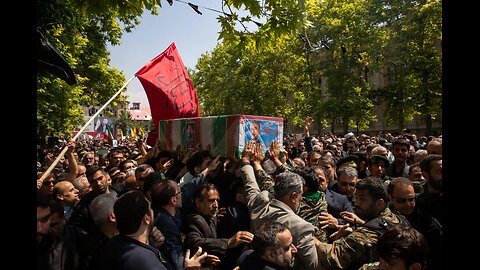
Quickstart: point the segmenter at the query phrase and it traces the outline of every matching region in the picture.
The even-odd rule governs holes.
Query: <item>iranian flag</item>
[[[197,145],[201,145],[203,149],[209,149],[213,155],[226,154],[228,147],[234,145],[235,137],[234,135],[238,129],[238,119],[234,117],[218,116],[214,117],[192,118],[187,118],[172,120],[163,120],[159,121],[159,137],[161,142],[164,142],[167,150],[173,151],[177,148],[193,150]],[[230,131],[230,136],[227,136],[227,131]]]
[[[110,125],[106,125],[106,127],[107,139],[110,144],[113,144],[113,141],[114,139],[112,127]]]

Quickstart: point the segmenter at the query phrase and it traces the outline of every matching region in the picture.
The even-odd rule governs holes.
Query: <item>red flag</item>
[[[149,62],[135,74],[139,79],[145,90],[150,106],[156,130],[158,130],[158,124],[159,120],[195,117],[199,117],[200,113],[196,91],[179,54],[173,42],[166,50]]]

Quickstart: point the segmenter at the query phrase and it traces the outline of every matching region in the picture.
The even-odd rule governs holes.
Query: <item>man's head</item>
[[[382,146],[379,145],[379,146],[374,147],[372,150],[371,154],[372,156],[375,155],[379,155],[383,156],[387,158],[388,154],[388,149],[386,147]]]
[[[409,155],[409,151],[410,145],[408,141],[404,138],[398,138],[394,140],[392,144],[393,148],[393,154],[395,158],[395,163],[400,164],[405,163]]]
[[[82,161],[83,165],[84,163],[86,167],[94,165],[94,152],[89,151],[91,152],[86,152],[83,156],[81,161]]]
[[[300,203],[303,192],[303,185],[304,181],[302,177],[296,173],[288,172],[284,172],[277,175],[276,178],[274,188],[274,194],[275,198],[281,201],[290,206],[291,209],[296,213],[298,213],[300,209]]]
[[[143,184],[143,190],[141,190],[145,195],[148,200],[152,201],[151,196],[153,186],[157,183],[165,179],[162,173],[157,171],[155,171],[147,175]]]
[[[293,268],[295,260],[295,256],[297,252],[297,248],[293,245],[293,239],[290,230],[284,225],[277,222],[265,223],[256,230],[251,244],[254,251],[259,257],[284,269],[289,269]]]
[[[314,172],[312,168],[308,167],[307,168],[301,169],[298,173],[305,181],[304,191],[309,192],[316,192],[320,190],[320,186],[321,182],[319,175],[318,175]],[[326,182],[324,174],[323,175],[323,182]]]
[[[101,167],[93,165],[93,166],[89,167],[86,172],[86,176],[91,186],[94,191],[99,193],[102,194],[108,191],[112,181],[108,173],[105,172]]]
[[[352,198],[355,190],[355,186],[357,181],[358,181],[358,173],[356,169],[352,167],[344,166],[337,171],[337,182],[339,193],[346,195],[348,198]]]
[[[420,163],[420,166],[424,177],[427,182],[429,188],[428,192],[438,193],[442,191],[442,156],[434,154],[426,156]]]
[[[78,196],[80,199],[86,194],[90,191],[92,190],[92,188],[86,176],[85,175],[81,175],[73,180],[73,184],[78,191]]]
[[[218,190],[214,184],[204,184],[199,187],[194,197],[195,207],[200,214],[204,216],[211,217],[215,216],[217,212],[219,207],[219,203],[220,199]]]
[[[39,190],[37,190],[37,243],[39,243],[43,242],[46,238],[49,232],[51,221],[51,216],[50,203],[46,194]]]
[[[392,204],[393,209],[397,211],[401,214],[407,217],[412,214],[415,206],[415,200],[416,198],[413,183],[407,178],[400,177],[394,179],[389,183],[388,188],[388,193],[391,206]]]
[[[426,149],[428,153],[429,154],[433,154],[442,155],[442,139],[440,138],[434,138],[427,144]]]
[[[182,202],[181,189],[178,183],[174,181],[170,180],[165,180],[156,183],[151,189],[152,207],[153,209],[157,209],[161,207],[170,206],[174,208],[174,209],[178,209],[182,207]]]
[[[421,182],[425,181],[425,177],[424,179],[420,166],[420,163],[413,163],[415,164],[411,164],[409,168],[409,179],[412,181],[417,181]]]
[[[56,181],[55,182],[55,177],[53,173],[51,173],[43,180],[42,185],[40,188],[40,192],[41,191],[48,197],[52,195],[54,186]],[[37,177],[38,179],[42,177],[45,172],[42,172],[37,175]]]
[[[64,208],[60,202],[59,201],[51,200],[50,203],[51,219],[49,233],[52,235],[56,237],[60,237],[63,235],[66,222],[66,220],[64,214]]]
[[[62,181],[55,184],[53,191],[53,198],[58,201],[65,205],[74,206],[77,201],[78,203],[79,199],[79,198],[78,194],[79,192],[70,181]]]
[[[127,159],[120,162],[119,167],[122,172],[127,173],[128,171],[133,169],[134,171],[137,167],[137,162],[131,159]]]
[[[414,159],[413,162],[416,163],[421,161],[424,157],[428,155],[428,154],[427,150],[423,149],[420,149],[416,151],[414,155]]]
[[[336,165],[334,157],[331,155],[323,155],[320,160],[320,165],[323,169],[325,171],[325,175],[328,183],[332,182],[335,178],[336,170]]]
[[[125,235],[143,234],[147,229],[147,234],[148,236],[154,224],[153,219],[153,212],[150,207],[150,203],[142,192],[138,191],[129,191],[120,196],[114,203],[114,213],[117,224],[117,227],[120,234]]]
[[[429,248],[428,243],[423,235],[412,227],[409,227],[397,225],[392,227],[380,236],[377,243],[377,248],[380,262],[379,269],[386,270],[420,270],[425,269],[425,264]]]
[[[321,152],[319,151],[313,151],[309,153],[308,154],[308,160],[307,165],[311,167],[314,166],[318,165],[321,157]]]
[[[371,144],[366,145],[366,148],[367,156],[370,157],[372,156],[372,150],[376,147],[380,145],[373,143],[369,143]]]
[[[89,208],[89,212],[93,220],[96,227],[102,230],[109,224],[116,227],[116,221],[114,213],[114,205],[117,198],[116,193],[105,193],[98,196],[92,201],[88,207]]]
[[[356,190],[354,194],[354,199],[355,213],[362,219],[366,221],[370,220],[377,217],[386,208],[387,204],[387,193],[385,188],[381,179],[376,177],[367,177],[362,179],[356,183]]]
[[[352,155],[354,152],[358,151],[359,142],[355,139],[350,138],[347,142],[347,153],[348,155]]]
[[[203,171],[207,168],[209,163],[212,159],[212,157],[209,151],[207,150],[201,150],[203,151],[196,152],[193,154],[187,162],[186,166],[189,172],[194,176],[201,173]]]
[[[380,178],[384,178],[387,169],[390,165],[389,161],[385,156],[381,155],[372,155],[369,159],[369,168],[372,176]]]
[[[115,150],[111,150],[113,151],[109,153],[110,157],[110,165],[113,167],[118,167],[121,161],[125,160],[125,154],[122,150],[118,149],[114,149]]]
[[[326,190],[328,186],[328,182],[326,174],[326,171],[320,166],[315,166],[311,168],[314,174],[318,177],[319,185],[318,190],[320,191],[324,191]]]
[[[154,170],[153,167],[147,164],[141,164],[136,168],[135,173],[136,181],[139,188],[139,190],[143,191],[144,189],[144,183],[148,174],[149,174],[155,171]]]
[[[82,163],[78,163],[77,166],[77,177],[84,176],[85,176],[86,172],[86,166]]]

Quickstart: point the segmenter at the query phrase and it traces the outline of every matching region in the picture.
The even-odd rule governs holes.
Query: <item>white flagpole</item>
[[[135,77],[135,75],[134,75],[121,87],[119,91],[118,91],[100,108],[86,123],[77,133],[77,134],[71,139],[75,141],[88,126],[95,118],[96,117],[118,96],[121,92]],[[59,161],[64,155],[68,149],[67,145],[65,147],[60,153],[54,161],[49,167],[39,180],[43,183],[43,181],[53,169]]]

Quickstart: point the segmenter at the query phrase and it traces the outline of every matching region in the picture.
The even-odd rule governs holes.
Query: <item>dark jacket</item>
[[[100,269],[105,270],[168,270],[167,266],[168,264],[161,254],[159,250],[129,237],[120,235],[110,240],[102,252],[100,260]]]
[[[345,211],[353,212],[353,208],[351,203],[349,202],[347,197],[344,195],[331,190],[328,187],[325,191],[327,204],[327,209],[328,213],[335,217],[339,222],[339,224],[344,224],[346,223],[342,218],[340,215],[340,212]]]
[[[184,262],[184,250],[181,237],[180,230],[182,223],[178,210],[176,216],[171,216],[167,211],[162,208],[160,208],[154,212],[156,212],[155,225],[162,233],[165,238],[164,243],[160,246],[160,250],[165,256],[171,265],[176,269],[182,269]]]
[[[37,270],[73,270],[80,269],[80,253],[75,243],[74,243],[63,237],[55,237],[48,235],[45,240],[41,243],[37,244]]]
[[[221,258],[225,255],[227,247],[227,243],[228,239],[223,238],[219,239],[217,237],[217,217],[205,217],[197,213],[188,214],[185,224],[186,227],[185,246],[192,251],[196,251],[197,247],[201,246],[203,250],[208,252],[208,254],[212,254],[217,256]]]
[[[266,261],[261,258],[256,254],[253,251],[253,249],[249,249],[243,253],[242,254],[237,261],[237,265],[240,266],[240,269],[255,270],[281,270],[284,268],[281,268],[281,267]]]

